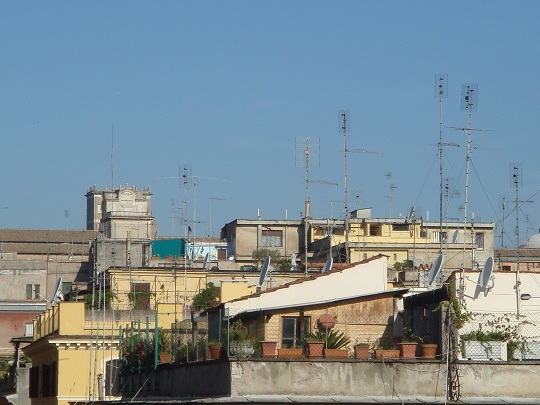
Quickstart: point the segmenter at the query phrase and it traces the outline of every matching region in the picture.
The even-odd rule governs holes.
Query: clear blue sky
[[[478,221],[496,222],[500,233],[501,197],[507,196],[506,245],[514,244],[515,218],[510,164],[519,163],[523,171],[519,199],[535,201],[520,207],[520,242],[540,228],[539,100],[540,88],[540,3],[536,1],[505,2],[501,1],[403,2],[375,1],[159,1],[66,1],[44,2],[13,1],[0,3],[0,99],[1,163],[0,226],[7,228],[85,228],[85,194],[89,186],[104,188],[127,184],[152,189],[153,209],[161,235],[179,235],[183,190],[178,181],[179,168],[190,167],[190,175],[198,177],[197,186],[188,190],[188,220],[195,220],[196,234],[218,234],[220,227],[234,219],[256,219],[258,209],[263,219],[299,219],[304,210],[305,171],[295,163],[296,138],[320,139],[320,165],[310,169],[310,179],[339,183],[339,186],[311,183],[312,217],[343,216],[343,140],[338,123],[339,110],[347,109],[350,114],[349,148],[377,151],[379,155],[351,153],[348,158],[349,208],[372,207],[375,217],[406,215],[412,205],[419,215],[437,221],[439,209],[439,103],[434,91],[435,74],[448,74],[448,97],[444,99],[444,126],[467,126],[467,114],[460,110],[461,84],[478,83],[477,111],[472,115],[472,127],[492,130],[474,133],[468,211]],[[449,216],[462,219],[466,134],[445,127],[443,141],[461,144],[461,148],[446,148],[444,173],[462,193],[450,203]]]

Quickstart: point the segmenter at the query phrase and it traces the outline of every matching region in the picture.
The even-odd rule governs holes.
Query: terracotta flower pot
[[[271,341],[260,341],[261,355],[264,358],[272,358],[276,357],[276,352],[277,342]]]
[[[324,349],[324,354],[326,358],[339,358],[343,359],[344,358],[348,358],[348,350],[346,349]]]
[[[419,345],[415,342],[401,342],[403,343],[398,343],[398,345],[400,349],[400,357],[403,358],[416,358],[417,345]]]
[[[369,347],[367,346],[354,346],[354,354],[356,359],[368,359],[369,357]]]
[[[296,358],[302,358],[304,357],[303,350],[302,348],[280,348],[282,349],[277,349],[278,353],[278,358],[283,358],[287,359]]]
[[[438,345],[436,344],[422,344],[420,345],[421,349],[421,357],[424,359],[429,359],[433,360],[436,359],[436,354]]]
[[[321,341],[308,341],[307,343],[306,341],[307,351],[307,356],[310,358],[321,358],[325,357],[323,352],[325,343]]]
[[[400,354],[400,351],[395,349],[377,349],[376,352],[376,359],[395,359],[399,358]]]
[[[210,359],[219,359],[220,357],[221,346],[219,345],[209,345],[208,347],[210,355]]]

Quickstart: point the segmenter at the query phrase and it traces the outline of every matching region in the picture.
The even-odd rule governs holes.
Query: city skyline
[[[540,52],[536,43],[540,30],[534,18],[540,6],[531,0],[514,4],[458,1],[448,5],[420,1],[405,5],[388,2],[304,2],[268,4],[238,1],[225,4],[213,3],[162,2],[158,5],[123,1],[112,3],[59,2],[52,4],[6,3],[1,7],[0,50],[4,53],[1,107],[3,190],[0,200],[0,226],[7,228],[85,229],[86,214],[85,192],[94,185],[99,189],[128,185],[152,190],[152,208],[162,236],[182,236],[181,219],[184,214],[200,235],[217,236],[222,225],[235,219],[301,219],[305,209],[305,174],[295,155],[298,139],[308,138],[319,144],[319,164],[309,168],[311,217],[344,217],[344,166],[340,111],[348,110],[347,148],[378,152],[377,154],[347,153],[348,210],[372,206],[374,217],[405,217],[414,205],[417,217],[439,220],[439,101],[435,89],[436,74],[448,74],[448,94],[443,100],[443,142],[461,145],[443,147],[443,171],[453,195],[447,216],[458,221],[463,215],[467,134],[467,113],[461,110],[462,84],[478,84],[478,105],[471,117],[472,137],[467,216],[481,222],[496,222],[499,236],[502,223],[501,200],[505,197],[505,247],[514,245],[516,228],[515,201],[519,202],[519,242],[538,232],[540,221],[538,201],[540,165],[535,153],[538,148],[538,103]],[[517,197],[512,178],[514,163],[519,167],[520,186]],[[189,190],[184,194],[184,166],[190,175]]]

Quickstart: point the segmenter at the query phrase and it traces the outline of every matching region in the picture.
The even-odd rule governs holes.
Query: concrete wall
[[[325,398],[330,396],[351,397],[388,398],[417,401],[421,398],[442,403],[445,397],[446,367],[444,363],[435,362],[373,361],[312,361],[308,360],[292,361],[272,360],[226,362],[222,361],[186,364],[168,364],[158,366],[156,385],[140,392],[138,397],[153,397],[182,398],[228,396],[234,397],[261,396],[304,396]],[[499,398],[540,399],[540,387],[537,382],[539,364],[460,363],[459,368],[462,400],[478,398]],[[137,384],[128,384],[131,390],[139,390]],[[125,392],[124,398],[130,397],[130,392]],[[134,378],[133,382],[146,379]]]

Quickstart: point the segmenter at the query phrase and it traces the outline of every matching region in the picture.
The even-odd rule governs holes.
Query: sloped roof
[[[15,252],[25,254],[66,253],[66,245],[79,245],[75,252],[79,253],[83,244],[86,251],[89,242],[97,237],[98,232],[91,230],[73,230],[17,229],[1,229],[2,248],[4,252]]]
[[[256,312],[301,306],[322,304],[352,299],[379,294],[404,294],[408,289],[391,291],[387,290],[386,274],[387,270],[387,256],[380,255],[370,259],[309,277],[291,282],[278,287],[255,294],[230,301],[222,304],[228,312],[231,317],[244,313]]]

